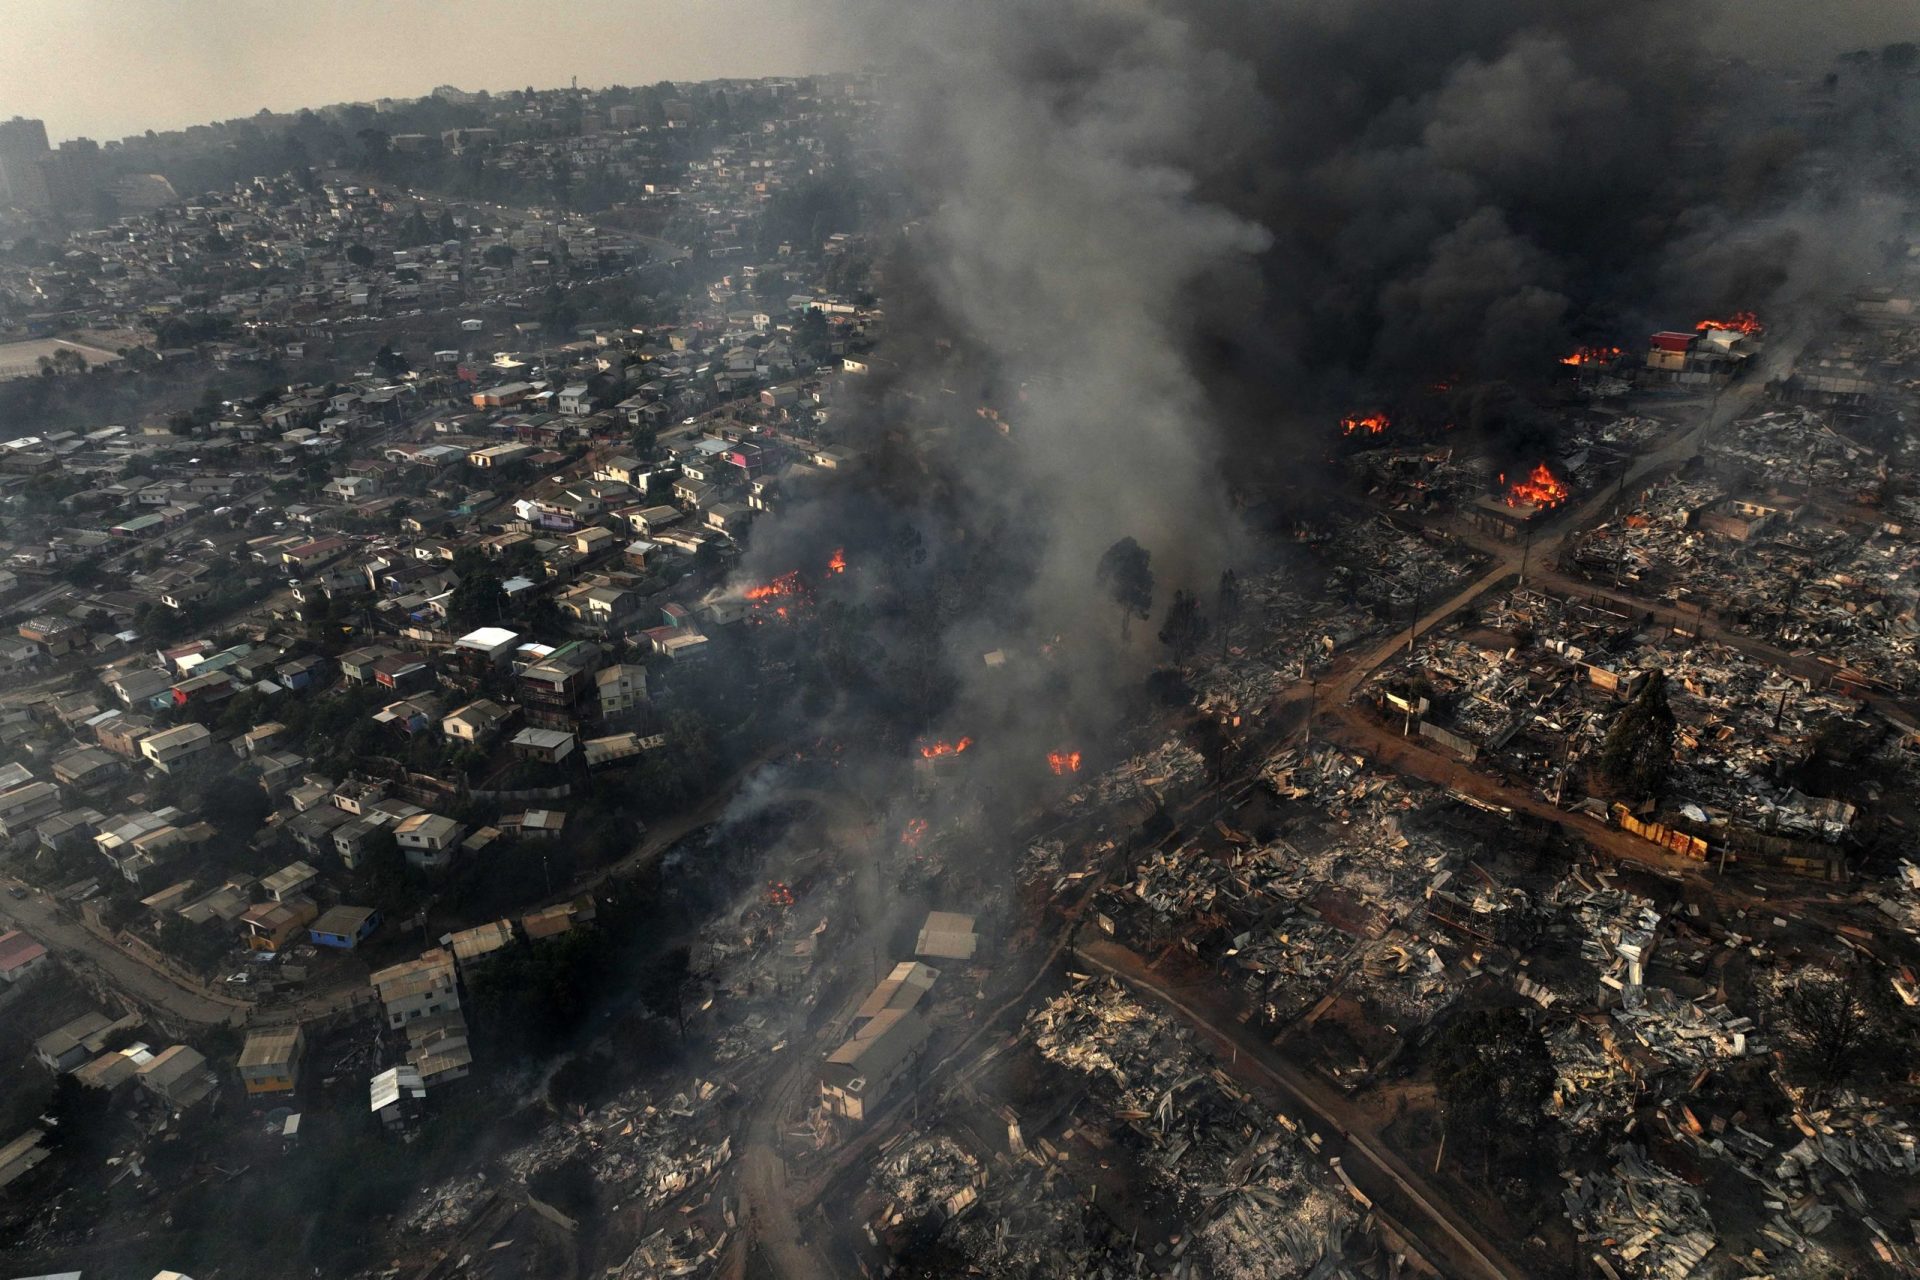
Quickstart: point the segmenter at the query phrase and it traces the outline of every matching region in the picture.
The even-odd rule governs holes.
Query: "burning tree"
[[[1116,542],[1102,555],[1096,570],[1096,582],[1105,588],[1121,611],[1120,635],[1123,641],[1129,639],[1131,623],[1135,617],[1145,620],[1150,614],[1155,581],[1150,566],[1150,554],[1130,536]]]
[[[1657,797],[1664,789],[1671,768],[1677,723],[1666,694],[1666,673],[1655,670],[1633,702],[1617,714],[1605,740],[1598,765],[1599,776],[1605,787],[1613,794],[1637,797]]]

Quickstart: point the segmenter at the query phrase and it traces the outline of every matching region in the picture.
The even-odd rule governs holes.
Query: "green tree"
[[[1150,554],[1131,537],[1125,537],[1113,544],[1102,556],[1096,568],[1096,582],[1105,589],[1120,610],[1120,633],[1123,641],[1129,638],[1133,618],[1145,619],[1150,614],[1155,581],[1150,566]]]
[[[503,585],[498,576],[489,570],[481,570],[464,576],[448,598],[447,609],[450,622],[459,627],[470,627],[498,621],[502,615],[506,601]]]
[[[651,459],[657,446],[657,429],[649,422],[643,420],[641,424],[635,428],[630,438],[630,444],[636,457],[644,461]]]
[[[375,252],[363,244],[355,243],[348,246],[345,251],[345,256],[350,264],[363,269],[371,266],[376,259]]]
[[[1635,699],[1617,714],[1603,746],[1598,768],[1601,781],[1611,794],[1636,798],[1657,798],[1663,791],[1671,769],[1677,722],[1668,700],[1666,673],[1654,670]]]

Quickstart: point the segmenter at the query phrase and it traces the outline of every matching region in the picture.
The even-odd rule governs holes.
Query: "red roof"
[[[1699,334],[1692,332],[1685,333],[1666,331],[1652,335],[1651,342],[1654,349],[1676,352],[1686,352],[1697,340]]]
[[[38,942],[18,930],[13,930],[0,935],[0,973],[16,971],[47,955],[46,949]]]

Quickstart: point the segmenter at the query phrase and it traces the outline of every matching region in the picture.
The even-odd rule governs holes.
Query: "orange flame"
[[[1624,354],[1621,348],[1614,346],[1590,346],[1580,348],[1568,355],[1561,357],[1559,362],[1564,365],[1577,367],[1585,365],[1610,363]]]
[[[791,571],[775,578],[764,584],[750,588],[745,592],[745,598],[750,601],[757,601],[798,596],[801,592],[802,588],[798,571]]]
[[[776,881],[770,883],[767,895],[767,900],[770,905],[788,907],[794,905],[795,899],[793,892],[786,883]]]
[[[840,574],[845,572],[846,566],[846,560],[843,548],[836,548],[828,562],[828,570],[830,574]]]
[[[915,818],[907,822],[901,833],[900,839],[901,843],[909,847],[918,847],[928,829],[928,823],[925,819]]]
[[[1079,751],[1048,752],[1047,761],[1053,775],[1059,776],[1071,773],[1076,773],[1080,770],[1082,757]]]
[[[963,737],[954,742],[940,741],[922,745],[919,749],[921,756],[926,759],[934,759],[957,755],[967,750],[972,744],[971,737]]]
[[[1537,463],[1525,478],[1508,485],[1503,472],[1498,481],[1507,487],[1503,498],[1509,507],[1528,505],[1541,509],[1552,509],[1564,503],[1570,497],[1570,488],[1543,463]]]
[[[1739,311],[1724,319],[1709,319],[1698,322],[1695,330],[1704,331],[1711,329],[1730,330],[1749,335],[1763,331],[1764,326],[1755,314],[1749,311]]]
[[[1363,416],[1349,416],[1342,419],[1343,435],[1353,435],[1357,433],[1375,435],[1383,433],[1390,425],[1390,419],[1383,413],[1373,413]]]

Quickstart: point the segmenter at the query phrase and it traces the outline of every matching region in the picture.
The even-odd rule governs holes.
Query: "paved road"
[[[197,986],[168,971],[153,967],[88,930],[83,924],[60,916],[52,900],[43,894],[32,893],[24,899],[0,898],[0,914],[69,962],[92,970],[118,989],[142,1003],[199,1025],[242,1021],[251,1007],[248,1002]]]
[[[1313,1116],[1321,1128],[1324,1156],[1340,1156],[1345,1171],[1378,1202],[1388,1187],[1399,1194],[1389,1202],[1409,1206],[1418,1217],[1397,1221],[1449,1275],[1491,1277],[1495,1280],[1525,1280],[1526,1273],[1510,1261],[1440,1194],[1379,1140],[1368,1117],[1339,1093],[1288,1063],[1268,1044],[1232,1018],[1200,1009],[1203,999],[1198,993],[1173,994],[1136,954],[1106,941],[1088,941],[1074,948],[1075,957],[1092,968],[1115,976],[1173,1010],[1183,1021],[1204,1033],[1216,1047],[1231,1050],[1230,1070],[1244,1078],[1250,1075],[1286,1096],[1297,1107]]]

